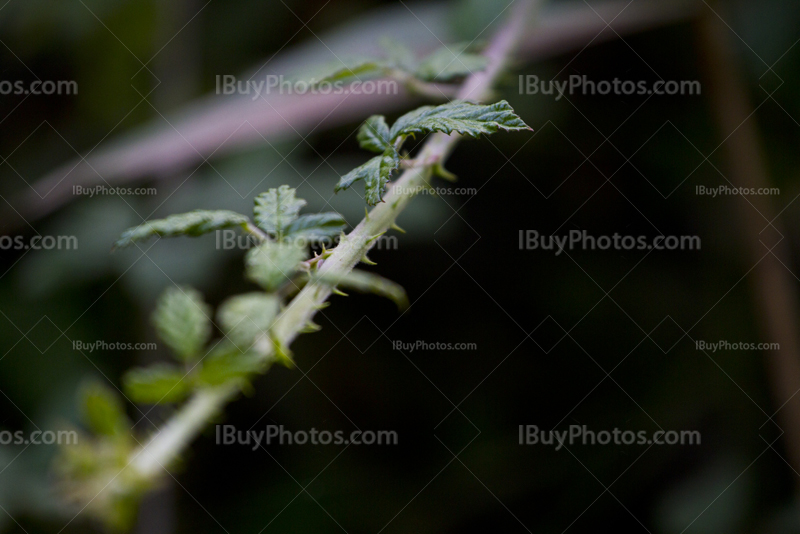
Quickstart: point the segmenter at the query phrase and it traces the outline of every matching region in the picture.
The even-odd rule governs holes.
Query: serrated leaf
[[[280,301],[276,296],[261,293],[249,293],[230,298],[221,305],[218,314],[219,323],[230,341],[241,350],[248,350],[260,336],[268,337],[269,331],[280,309]]]
[[[165,364],[157,364],[150,367],[132,369],[123,376],[123,382],[127,396],[134,402],[144,404],[161,404],[178,402],[190,394],[193,388],[193,378],[186,375],[185,371],[177,367]]]
[[[139,226],[130,228],[124,232],[114,246],[118,248],[126,247],[136,242],[143,241],[155,236],[165,237],[186,236],[194,237],[218,230],[239,226],[245,228],[250,221],[246,216],[227,210],[196,210],[188,213],[173,215],[163,219],[149,221]]]
[[[257,283],[268,292],[272,292],[287,282],[297,271],[300,263],[306,259],[305,247],[295,242],[278,242],[268,241],[248,251],[245,260],[247,278]]]
[[[313,280],[330,286],[334,288],[344,288],[366,293],[371,293],[388,298],[393,301],[397,305],[400,310],[408,307],[408,300],[407,295],[402,286],[378,275],[364,271],[354,270],[345,275],[334,275],[323,273],[316,273],[312,278]]]
[[[328,212],[327,213],[303,215],[288,225],[284,230],[284,239],[297,239],[299,238],[308,240],[321,239],[337,236],[347,227],[347,223],[339,213]]]
[[[221,385],[234,380],[245,380],[255,374],[263,372],[266,367],[266,363],[262,357],[255,353],[240,350],[233,344],[222,342],[204,361],[197,379],[204,385],[215,386]]]
[[[211,309],[203,300],[202,295],[197,291],[188,287],[169,287],[160,297],[152,317],[153,323],[159,336],[174,352],[181,361],[189,361],[197,358],[211,335],[211,325],[210,321]]]
[[[276,189],[271,189],[257,196],[255,200],[254,217],[257,226],[269,234],[278,236],[282,234],[284,228],[297,218],[301,209],[307,204],[305,200],[296,198],[296,189],[283,185]]]
[[[104,385],[97,383],[92,383],[84,387],[82,394],[82,415],[85,423],[90,430],[98,435],[111,436],[124,435],[131,427],[130,421],[125,413],[123,404],[117,393]]]
[[[462,101],[454,101],[449,103],[437,106],[425,106],[404,115],[397,120],[392,127],[391,134],[392,141],[400,136],[441,132],[449,135],[453,132],[472,137],[477,137],[481,134],[492,134],[500,130],[512,131],[531,130],[516,114],[506,100],[490,105],[483,105]]]
[[[455,78],[469,75],[482,70],[486,67],[489,59],[484,56],[465,52],[467,45],[452,45],[440,48],[424,59],[419,65],[415,73],[416,77],[424,81],[433,82],[433,81],[444,82]]]
[[[392,142],[390,138],[390,130],[383,115],[373,115],[361,126],[357,138],[361,147],[368,150],[378,153],[383,153],[392,148]]]
[[[335,193],[348,188],[354,183],[361,180],[365,181],[365,196],[367,204],[374,205],[382,201],[383,193],[384,189],[390,178],[393,171],[399,167],[400,160],[398,153],[392,147],[382,155],[374,157],[364,164],[360,166],[341,178],[335,189]]]

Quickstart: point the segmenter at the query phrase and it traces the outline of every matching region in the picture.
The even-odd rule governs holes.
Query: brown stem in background
[[[779,343],[779,350],[765,351],[767,370],[773,400],[777,408],[777,423],[785,433],[783,437],[789,463],[795,471],[800,472],[800,368],[800,347],[797,331],[799,325],[795,286],[786,267],[790,264],[788,249],[783,240],[773,247],[765,245],[760,238],[767,242],[774,236],[787,235],[776,220],[778,213],[767,195],[736,198],[734,218],[740,224],[748,261],[758,265],[753,269],[751,278],[758,324],[764,342]],[[717,16],[710,12],[698,21],[701,55],[704,62],[709,98],[717,125],[724,142],[727,172],[733,186],[758,189],[770,187],[753,112],[730,42],[730,30],[725,28]]]
[[[0,201],[0,229],[8,234],[60,209],[77,198],[72,191],[73,186],[128,186],[150,178],[164,178],[196,167],[206,158],[256,146],[291,139],[362,120],[374,113],[389,113],[407,108],[416,98],[402,86],[398,94],[361,94],[357,95],[319,94],[292,95],[268,94],[255,99],[250,95],[211,95],[191,102],[180,112],[156,117],[149,123],[120,135],[112,135],[86,157],[68,162],[41,178],[9,200],[11,207]],[[529,63],[604,42],[614,38],[663,26],[693,16],[697,7],[696,2],[685,0],[604,0],[590,5],[581,2],[551,3],[542,15],[539,29],[522,37],[518,57]],[[377,10],[368,24],[359,23],[359,32],[353,32],[360,42],[371,42],[390,30],[409,33],[421,23],[413,16],[388,16]],[[443,4],[426,6],[439,15],[425,23],[433,28],[422,34],[427,41],[410,43],[419,55],[441,45],[437,36],[447,40],[449,33],[445,27],[435,25],[436,20],[445,21],[450,7]],[[269,73],[289,71],[295,61],[315,61],[313,57],[303,55],[301,50],[288,47],[269,62]],[[324,34],[321,38],[326,42],[338,42],[336,36]],[[434,86],[426,86],[438,100],[442,93]],[[375,27],[376,36],[362,34],[365,27]],[[613,21],[613,31],[606,30],[606,21]],[[396,6],[402,14],[408,15],[406,8]],[[145,69],[136,76],[151,76]],[[335,45],[338,54],[345,54]]]

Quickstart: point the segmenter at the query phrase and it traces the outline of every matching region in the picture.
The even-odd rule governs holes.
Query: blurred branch
[[[748,262],[754,264],[751,277],[758,324],[764,342],[779,343],[779,350],[765,351],[770,387],[781,428],[785,432],[784,439],[789,462],[796,472],[800,471],[800,360],[800,346],[797,329],[800,324],[796,298],[796,284],[791,280],[787,265],[791,264],[787,247],[784,242],[785,231],[777,220],[779,214],[767,196],[746,196],[736,199],[733,219],[740,222]],[[700,49],[708,79],[709,97],[720,134],[724,140],[727,163],[727,173],[734,187],[759,189],[771,187],[759,139],[754,114],[729,40],[730,31],[711,11],[699,21]],[[779,235],[781,240],[773,247],[768,246],[759,239],[764,232],[768,235]]]
[[[207,158],[260,144],[298,137],[359,121],[376,112],[391,112],[405,108],[418,96],[400,87],[400,94],[310,95],[263,94],[255,99],[250,95],[227,96],[211,95],[166,118],[159,117],[150,124],[120,138],[111,145],[61,166],[35,183],[33,187],[45,197],[29,190],[11,202],[22,216],[30,223],[53,212],[74,199],[73,186],[105,185],[119,187],[149,178],[169,176],[181,170],[202,164]],[[696,2],[653,0],[607,0],[593,3],[552,3],[542,11],[540,29],[534,34],[523,36],[518,57],[528,63],[614,39],[619,35],[647,30],[690,17],[695,12]],[[422,5],[412,4],[415,16],[410,17],[406,7],[395,6],[358,20],[339,30],[322,36],[323,41],[339,53],[364,52],[364,43],[376,43],[386,34],[415,36],[411,44],[418,55],[440,45],[439,39],[449,40],[449,5],[430,4]],[[268,61],[253,76],[290,72],[295,65],[324,62],[331,52],[315,43],[288,50]],[[5,216],[8,226],[24,224],[19,216],[13,213]],[[430,32],[416,33],[421,25],[416,16],[425,20]]]

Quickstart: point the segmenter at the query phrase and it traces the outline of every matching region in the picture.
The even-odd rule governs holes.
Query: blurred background
[[[318,320],[323,330],[294,344],[298,369],[274,368],[219,421],[245,429],[273,424],[292,430],[394,430],[397,446],[215,446],[212,428],[195,445],[174,478],[142,504],[138,532],[165,532],[589,532],[608,524],[617,532],[679,533],[798,532],[797,470],[791,398],[796,363],[795,340],[800,207],[800,102],[798,88],[800,4],[790,0],[653,2],[553,1],[544,6],[498,92],[535,131],[530,134],[502,134],[460,144],[447,167],[461,179],[440,196],[421,195],[401,217],[395,245],[371,253],[377,272],[404,285],[413,305],[400,315],[391,303],[367,296],[336,297]],[[109,251],[119,232],[144,220],[196,208],[250,210],[257,193],[284,184],[296,187],[312,211],[339,210],[353,227],[365,212],[360,190],[332,195],[337,178],[365,159],[353,134],[367,115],[384,111],[391,119],[423,102],[407,95],[341,99],[215,94],[219,76],[287,76],[345,57],[380,54],[380,38],[390,36],[424,55],[445,43],[486,42],[507,13],[508,1],[250,0],[9,0],[0,7],[0,82],[75,81],[78,94],[3,94],[0,98],[0,226],[5,237],[75,236],[77,250],[37,250],[4,246],[0,255],[0,429],[14,432],[79,426],[77,390],[89,378],[116,385],[125,369],[166,358],[166,350],[76,350],[76,343],[155,343],[149,317],[157,295],[174,283],[194,285],[214,304],[251,287],[242,277],[242,250],[217,250],[215,236],[148,243],[142,250]],[[5,532],[100,532],[100,527],[58,500],[51,468],[56,446],[0,446],[0,528]],[[574,229],[598,235],[699,236],[701,250],[576,250],[561,254],[520,248],[520,232],[566,235]],[[694,445],[520,445],[520,425],[563,431],[580,424],[594,431],[700,431],[702,443]],[[701,81],[701,95],[523,94],[518,75],[565,81],[578,74],[594,81]],[[128,405],[138,433],[147,434],[171,412]],[[777,187],[770,195],[698,195],[699,187]],[[697,350],[699,341],[779,345],[779,350]],[[397,343],[473,343],[471,350],[394,350]],[[76,187],[149,188],[146,194],[80,194]]]

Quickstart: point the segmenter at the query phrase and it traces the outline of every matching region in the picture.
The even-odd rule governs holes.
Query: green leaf
[[[394,302],[401,310],[408,307],[408,299],[405,290],[398,284],[375,274],[364,271],[354,270],[344,276],[321,273],[314,274],[312,280],[331,286],[333,288],[339,288],[350,289],[365,293],[371,293],[388,298]]]
[[[437,162],[431,167],[433,175],[444,179],[451,182],[457,182],[457,176],[446,169],[441,162]]]
[[[257,225],[268,234],[280,236],[284,228],[296,219],[300,211],[306,204],[305,200],[296,198],[296,190],[285,185],[283,185],[276,189],[271,189],[257,196],[255,200],[254,218]]]
[[[486,67],[489,59],[484,56],[465,52],[467,45],[452,45],[443,47],[431,54],[420,63],[415,74],[420,80],[431,82],[435,81],[442,82],[448,81],[454,78],[466,76],[482,70]]]
[[[295,365],[293,360],[292,353],[288,346],[275,336],[273,336],[272,340],[275,356],[278,361],[288,368],[294,368]]]
[[[257,354],[250,352],[242,352],[234,345],[223,341],[204,361],[198,376],[199,381],[204,385],[215,386],[221,385],[234,380],[245,380],[254,374],[264,372],[267,366],[265,360]]]
[[[369,58],[346,58],[342,61],[336,60],[315,69],[315,75],[309,77],[314,85],[318,86],[323,83],[334,83],[338,82],[342,83],[357,80],[365,81],[366,80],[384,76],[390,66],[385,61]]]
[[[249,293],[230,298],[221,305],[218,314],[219,323],[230,341],[241,350],[248,350],[260,336],[268,337],[269,331],[280,309],[280,301],[276,296],[260,293]]]
[[[401,136],[439,132],[450,134],[454,131],[466,136],[477,137],[481,134],[492,134],[500,130],[512,131],[531,130],[515,113],[507,101],[503,101],[490,105],[482,105],[461,101],[454,101],[449,103],[437,106],[425,106],[400,117],[393,125],[390,136],[393,140]]]
[[[159,336],[174,352],[180,360],[187,361],[196,359],[211,335],[211,324],[209,318],[212,312],[209,306],[204,303],[202,296],[198,291],[188,287],[169,287],[160,297],[152,317],[153,322]]]
[[[391,38],[386,37],[380,40],[380,45],[387,54],[388,63],[397,68],[407,71],[413,71],[416,63],[416,59],[413,51],[401,42]]]
[[[123,435],[129,431],[131,424],[124,410],[123,404],[116,392],[101,384],[94,382],[84,387],[82,394],[83,419],[90,430],[99,435],[110,436],[116,436]]]
[[[122,378],[126,393],[133,402],[144,404],[161,404],[178,402],[190,394],[193,388],[193,378],[186,375],[185,371],[175,366],[164,364],[157,364],[147,368],[135,368],[126,373]]]
[[[306,248],[294,242],[278,242],[268,241],[248,251],[245,260],[247,278],[257,283],[266,291],[271,292],[287,282],[297,272],[299,264],[306,259]]]
[[[124,232],[114,246],[118,248],[126,247],[136,242],[142,241],[155,236],[165,237],[186,236],[194,237],[218,230],[239,226],[245,228],[249,222],[248,218],[235,212],[224,210],[211,211],[207,210],[196,210],[188,213],[173,215],[163,219],[149,221],[139,226],[130,228]]]
[[[337,213],[329,212],[327,213],[303,215],[288,225],[284,230],[284,238],[301,238],[309,240],[322,239],[339,235],[345,229],[347,224],[343,217]]]
[[[392,142],[390,138],[390,130],[383,115],[373,115],[361,126],[357,138],[362,148],[378,153],[383,153],[392,147]]]
[[[363,179],[365,183],[366,202],[370,205],[375,205],[382,201],[384,189],[390,178],[392,173],[399,165],[400,161],[399,156],[393,148],[389,148],[383,155],[374,157],[364,164],[360,166],[341,178],[335,189],[335,193],[348,188],[354,183]]]

